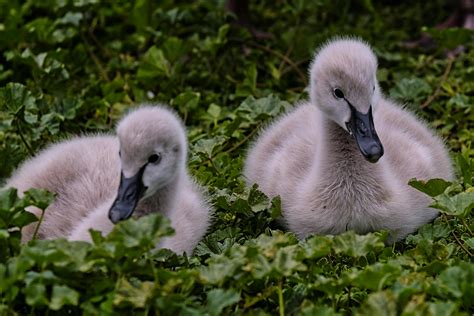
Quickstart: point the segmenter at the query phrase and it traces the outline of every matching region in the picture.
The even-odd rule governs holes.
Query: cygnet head
[[[117,127],[117,133],[120,145],[120,151],[121,171],[121,178],[117,196],[109,212],[109,217],[114,223],[130,217],[140,199],[151,195],[175,181],[184,169],[187,151],[187,145],[184,127],[176,115],[168,109],[158,106],[143,106],[125,116],[119,123]]]
[[[312,103],[317,106],[327,117],[335,122],[353,136],[361,152],[366,159],[373,163],[377,162],[383,154],[383,147],[375,130],[372,113],[375,112],[380,98],[380,89],[376,78],[377,58],[369,46],[365,43],[356,39],[337,39],[327,43],[317,52],[310,67],[310,98]]]

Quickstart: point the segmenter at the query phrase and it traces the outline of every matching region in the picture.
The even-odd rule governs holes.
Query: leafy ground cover
[[[471,315],[474,311],[473,217],[474,131],[474,76],[472,34],[462,30],[428,30],[437,40],[438,48],[426,52],[405,50],[399,43],[418,36],[424,26],[428,27],[448,16],[446,2],[439,0],[429,2],[361,1],[253,1],[250,16],[254,27],[272,36],[266,39],[254,39],[247,29],[234,26],[235,18],[224,10],[224,1],[148,1],[54,0],[38,1],[0,0],[0,182],[5,180],[19,163],[51,142],[85,132],[109,132],[120,115],[140,102],[165,102],[180,113],[189,128],[191,172],[209,189],[216,210],[214,225],[192,256],[178,256],[166,250],[153,250],[153,246],[162,236],[172,233],[167,221],[158,215],[120,223],[107,238],[95,232],[93,244],[61,240],[35,241],[20,246],[20,228],[36,220],[23,209],[31,204],[45,209],[53,196],[33,189],[20,200],[13,189],[0,192],[0,314],[169,314],[275,314],[332,315],[340,314],[383,315]],[[440,217],[403,241],[386,248],[384,231],[361,236],[348,232],[339,236],[314,236],[302,241],[279,228],[280,200],[270,200],[255,188],[246,188],[240,174],[246,147],[262,126],[306,96],[306,69],[314,49],[329,37],[351,33],[371,42],[379,57],[379,79],[385,92],[425,118],[446,140],[458,169],[458,180],[453,183],[436,180],[410,183],[433,198],[433,205],[441,211]],[[445,58],[445,51],[465,42],[466,51],[453,59]]]

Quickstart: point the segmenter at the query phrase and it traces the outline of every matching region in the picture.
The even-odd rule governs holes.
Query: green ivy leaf
[[[437,240],[442,238],[446,238],[451,233],[451,229],[447,223],[443,222],[437,222],[433,224],[428,224],[424,225],[418,230],[418,234],[414,236],[411,237],[419,242],[420,239],[431,240]]]
[[[453,302],[448,302],[450,301],[446,302],[429,302],[428,304],[428,308],[430,315],[437,316],[451,315],[455,315],[457,308],[456,309],[456,304]]]
[[[242,83],[237,85],[235,94],[237,95],[235,96],[242,96],[255,95],[256,90],[257,78],[257,69],[255,64],[250,64],[246,69],[245,74],[245,78]]]
[[[46,293],[46,287],[44,284],[38,283],[28,285],[25,290],[26,299],[26,303],[31,306],[41,306],[48,305],[48,301]]]
[[[274,220],[281,218],[282,214],[282,210],[281,199],[278,195],[277,197],[274,197],[271,201],[271,206],[270,210],[271,214],[271,219]]]
[[[395,281],[401,274],[401,267],[392,264],[382,263],[377,263],[367,267],[358,274],[354,281],[355,284],[360,287],[374,290],[379,291],[389,284]]]
[[[163,45],[163,48],[164,54],[167,60],[172,64],[173,64],[179,61],[186,53],[188,49],[187,46],[183,40],[177,37],[172,36],[167,38]]]
[[[473,182],[474,172],[474,159],[470,160],[466,158],[461,154],[459,154],[456,159],[462,176],[465,183],[469,184],[468,185],[472,186]]]
[[[70,305],[77,306],[79,301],[79,293],[72,289],[67,286],[61,285],[54,285],[53,287],[51,299],[49,306],[52,310],[59,310],[66,305]]]
[[[418,190],[432,197],[438,196],[439,195],[443,193],[452,183],[443,179],[431,179],[427,181],[419,180],[414,179],[410,180],[408,184]]]
[[[10,236],[10,232],[9,234],[8,230],[4,229],[0,229],[0,239],[4,239],[5,240],[9,238]]]
[[[237,303],[240,299],[240,294],[236,290],[232,289],[225,290],[223,289],[212,289],[207,294],[207,310],[209,314],[214,316],[221,315],[225,308],[232,305]]]
[[[237,109],[237,113],[240,113],[250,121],[267,119],[275,116],[282,112],[285,109],[290,107],[288,103],[284,101],[281,101],[277,96],[271,95],[264,98],[255,99],[255,98],[251,96],[241,103]]]
[[[200,99],[202,95],[198,92],[187,91],[182,93],[181,93],[173,100],[173,104],[175,104],[182,112],[186,112],[195,110],[199,104]]]
[[[105,239],[107,242],[115,242],[127,248],[150,249],[154,248],[158,243],[162,237],[172,235],[174,230],[171,228],[169,219],[160,214],[151,214],[149,215],[143,216],[137,219],[131,219],[118,223],[111,232]]]
[[[166,58],[162,50],[157,48],[156,46],[152,46],[143,56],[141,60],[137,75],[139,80],[147,81],[161,77],[171,77],[171,67],[170,63]]]
[[[467,245],[472,249],[474,249],[474,237],[472,237],[464,241],[466,245]]]
[[[300,315],[303,316],[315,316],[313,315],[322,316],[342,316],[342,314],[334,311],[334,309],[330,307],[326,306],[319,306],[315,305],[312,303],[307,303],[302,309]]]
[[[136,282],[132,285],[130,282],[123,278],[119,280],[117,286],[117,290],[113,301],[114,305],[120,305],[124,303],[128,303],[137,308],[144,308],[149,300],[153,297],[153,292],[154,286],[153,282],[146,281],[144,282]]]
[[[470,213],[474,206],[474,192],[462,192],[452,196],[450,196],[444,193],[434,198],[434,202],[431,206],[440,210],[444,213],[451,215],[458,216],[462,218],[466,217]]]
[[[457,28],[453,27],[447,28],[430,28],[424,27],[423,30],[424,32],[428,32],[438,43],[441,47],[451,50],[472,40],[474,36],[474,32],[467,28]]]
[[[395,83],[395,87],[390,89],[390,96],[393,98],[403,102],[410,102],[414,104],[418,103],[427,97],[432,91],[430,86],[424,79],[418,78],[402,78],[401,80]]]
[[[35,99],[32,95],[30,91],[23,85],[19,83],[8,83],[5,88],[0,88],[0,108],[7,111],[14,116],[18,115],[20,111],[26,108],[31,108],[35,107]]]
[[[327,255],[332,251],[333,241],[332,237],[324,236],[319,236],[315,235],[308,238],[303,245],[305,251],[308,258],[312,258],[314,259],[323,257]]]
[[[395,316],[398,314],[397,309],[396,299],[397,299],[391,291],[384,291],[382,292],[377,292],[371,293],[368,297],[364,306],[364,312],[368,315]]]
[[[80,12],[67,12],[64,16],[56,21],[57,24],[71,24],[77,27],[80,23],[83,18],[83,14]]]
[[[223,145],[226,139],[226,137],[221,135],[215,137],[206,139],[201,139],[199,140],[193,145],[192,150],[195,154],[203,154],[207,159],[211,159],[213,156],[215,152],[218,147]]]
[[[384,243],[380,237],[380,235],[373,234],[361,235],[357,235],[354,231],[350,231],[334,237],[334,244],[333,248],[336,253],[344,254],[356,258],[363,257],[374,251],[379,251],[384,248]]]
[[[458,266],[450,267],[441,273],[433,285],[433,290],[439,293],[445,297],[448,297],[462,299],[466,306],[472,305],[474,298],[474,264],[465,262],[463,262]]]

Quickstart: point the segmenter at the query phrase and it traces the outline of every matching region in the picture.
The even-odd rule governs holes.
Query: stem
[[[90,47],[89,48],[89,44],[86,38],[82,32],[79,32],[82,39],[83,40],[85,49],[86,49],[93,61],[96,65],[99,71],[99,73],[105,81],[110,82],[109,76],[108,75],[105,69],[99,59],[94,53]]]
[[[308,62],[308,59],[302,59],[298,61],[295,61],[294,64],[295,65],[299,68],[299,66],[303,65],[304,63]],[[287,73],[289,70],[285,69],[282,69],[281,73],[282,71],[282,75],[283,74]]]
[[[293,50],[293,43],[292,43],[286,52],[284,56],[287,58],[289,58],[290,55]],[[283,67],[285,63],[285,61],[283,60],[281,60],[278,70],[281,73],[283,69]]]
[[[155,288],[156,287],[158,287],[158,274],[155,265],[153,261],[148,255],[150,251],[148,251],[147,258],[147,259],[149,262],[153,273],[154,279]]]
[[[425,108],[426,107],[434,101],[440,93],[441,89],[442,83],[446,81],[448,77],[455,59],[451,54],[448,58],[448,63],[444,72],[439,82],[435,91],[421,106],[421,108]]]
[[[275,55],[284,61],[293,68],[293,70],[297,73],[300,78],[305,84],[306,86],[307,82],[306,80],[307,80],[306,76],[291,59],[277,51],[275,51],[268,47],[259,44],[253,43],[247,43],[250,45]]]
[[[110,52],[106,49],[104,47],[94,34],[94,30],[95,26],[92,26],[88,28],[88,33],[93,42],[97,45],[97,46],[107,57],[111,57],[111,56]]]
[[[287,91],[295,92],[300,93],[304,92],[304,89],[306,88],[302,87],[291,87],[293,88],[288,88]]]
[[[296,39],[298,37],[300,29],[301,16],[302,15],[298,14],[296,20],[294,28],[296,30],[294,35],[293,38],[294,39]],[[293,40],[289,46],[289,47],[285,54],[286,57],[289,58],[289,56],[293,50],[294,49],[295,41],[296,40]],[[283,59],[279,67],[280,74],[283,69]]]
[[[468,231],[471,236],[473,236],[473,233],[467,223],[466,223],[464,218],[461,218],[461,221]]]
[[[454,232],[452,231],[451,233],[455,239],[456,241],[459,245],[470,257],[474,256],[463,244],[458,238]]]
[[[213,161],[213,157],[208,157],[208,161],[209,161],[211,165],[215,170],[218,174],[219,175],[221,175],[221,173],[217,168]]]
[[[186,109],[183,114],[183,122],[185,126],[186,126],[188,114],[188,112]]]
[[[266,46],[255,43],[249,42],[245,42],[245,45],[249,45],[267,52],[272,54],[278,57],[290,66],[298,75],[304,84],[307,85],[307,80],[306,76],[290,58],[277,51],[274,50]],[[239,42],[243,42],[242,40],[238,39],[232,39],[235,41]]]
[[[282,283],[281,280],[277,288],[279,303],[279,314],[280,316],[284,316],[285,314],[285,310],[283,297],[282,288]]]
[[[45,212],[46,211],[42,209],[41,212],[41,214],[38,222],[35,228],[33,235],[32,240],[36,240],[38,231],[39,231],[39,228],[43,220]]]
[[[18,120],[16,120],[16,122],[18,130],[18,134],[19,134],[21,139],[23,143],[27,149],[28,153],[29,153],[30,157],[34,157],[35,156],[33,151],[31,147],[26,140],[23,135],[21,128],[21,126]]]
[[[454,229],[448,219],[444,213],[443,215],[443,219],[447,222],[449,227],[450,227],[451,233],[460,247],[461,247],[471,258],[473,255],[464,245],[459,239],[454,232]]]
[[[349,307],[352,307],[351,296],[351,286],[349,286],[348,289],[348,299]]]
[[[229,153],[232,152],[241,146],[249,140],[260,128],[261,124],[259,124],[253,131],[242,140],[231,148],[229,150],[225,151],[225,153]]]

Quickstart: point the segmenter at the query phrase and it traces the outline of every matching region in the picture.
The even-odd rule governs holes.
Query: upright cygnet
[[[170,110],[161,106],[142,106],[125,116],[117,125],[117,136],[97,136],[79,137],[51,146],[32,159],[27,161],[18,169],[7,183],[7,187],[16,187],[21,193],[31,188],[42,188],[58,194],[55,200],[46,210],[44,218],[39,230],[38,238],[45,239],[65,237],[71,240],[90,240],[89,229],[93,228],[107,234],[112,230],[113,224],[132,216],[140,216],[154,212],[158,212],[168,217],[175,231],[175,235],[164,239],[159,247],[168,248],[178,253],[186,252],[190,254],[207,230],[210,223],[210,208],[201,189],[189,176],[186,168],[187,142],[183,125],[176,115]],[[31,239],[36,223],[32,223],[23,230],[24,241]],[[30,210],[39,216],[39,210],[34,208]]]
[[[321,234],[338,234],[348,230],[364,233],[384,229],[390,232],[389,242],[400,240],[437,216],[437,211],[429,207],[430,199],[407,184],[413,178],[425,180],[433,178],[451,179],[453,174],[451,161],[442,141],[416,116],[382,96],[376,77],[377,59],[370,47],[358,39],[337,39],[327,43],[317,53],[310,67],[310,101],[301,104],[264,130],[249,152],[244,171],[248,184],[257,183],[268,196],[281,196],[283,207],[283,216],[288,228],[302,238],[314,233]]]

